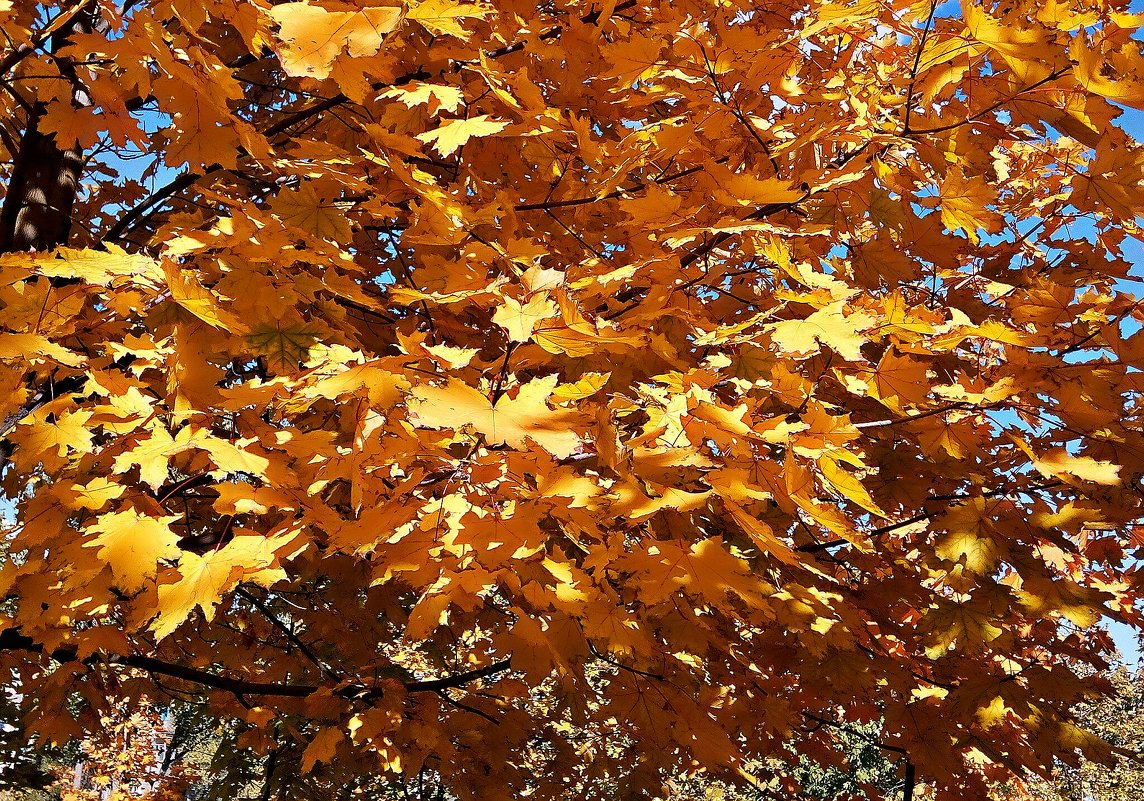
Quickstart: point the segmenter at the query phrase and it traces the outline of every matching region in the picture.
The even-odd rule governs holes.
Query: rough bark
[[[62,146],[53,135],[42,133],[40,126],[46,106],[38,101],[30,109],[0,213],[0,252],[47,250],[66,244],[71,230],[71,213],[78,191],[84,153],[77,143]],[[95,4],[91,3],[51,37],[48,45],[53,54],[61,51],[76,34],[90,32],[95,22]],[[77,108],[89,104],[90,100],[72,65],[63,59],[57,61],[62,75],[72,83],[72,102]]]

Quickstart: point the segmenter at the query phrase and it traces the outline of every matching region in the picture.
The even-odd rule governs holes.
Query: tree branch
[[[296,648],[323,673],[332,680],[341,682],[342,678],[341,674],[321,661],[305,642],[270,609],[267,604],[243,588],[238,587],[237,594],[251,602],[275,627],[279,629]]]
[[[892,426],[902,424],[952,411],[977,409],[986,410],[993,406],[982,406],[967,402],[956,402],[946,406],[898,418],[852,423],[855,429],[863,429]]]
[[[915,767],[911,760],[905,758],[905,773],[903,787],[903,801],[912,801],[914,793],[916,778]]]
[[[255,695],[304,698],[322,689],[321,685],[250,681],[164,661],[153,657],[138,655],[105,654],[81,660],[89,664],[105,663],[109,665],[134,668],[155,675],[166,676],[202,686],[229,692],[237,696]],[[427,680],[403,682],[407,692],[438,692],[463,686],[478,680],[491,677],[511,669],[511,657],[464,673]],[[43,646],[13,627],[0,632],[0,651],[21,651],[41,654],[45,653]],[[335,693],[343,699],[368,700],[381,696],[381,691],[359,683],[338,687]],[[73,645],[54,649],[48,656],[59,662],[79,662],[77,650]]]
[[[906,131],[903,135],[910,136],[930,135],[945,132],[969,124],[986,115],[1001,108],[1024,93],[1031,91],[1058,79],[1072,70],[1071,66],[1062,68],[1002,99],[979,111],[969,115],[963,120],[926,129],[914,129]]]
[[[47,26],[28,41],[16,47],[0,60],[0,76],[5,75],[13,69],[17,64],[36,50],[52,35],[70,22],[74,17],[82,12],[88,4],[89,0],[83,0],[79,3],[65,10],[51,20]]]

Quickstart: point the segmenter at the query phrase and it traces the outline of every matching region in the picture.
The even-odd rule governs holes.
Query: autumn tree
[[[58,743],[91,730],[126,697],[199,697],[273,777],[289,753],[294,771],[348,787],[354,777],[429,777],[433,792],[460,798],[636,796],[697,771],[797,794],[801,765],[837,765],[836,732],[875,731],[905,797],[979,798],[993,779],[1048,771],[1062,754],[1107,759],[1110,747],[1075,724],[1071,705],[1102,687],[1089,676],[1113,650],[1103,617],[1139,626],[1142,429],[1140,381],[1144,350],[1130,257],[1138,242],[1144,150],[1121,125],[1123,107],[1144,107],[1144,65],[1126,0],[967,1],[507,0],[92,0],[55,4],[2,0],[1,29],[0,392],[4,490],[16,507],[4,568],[0,654],[31,740]]]

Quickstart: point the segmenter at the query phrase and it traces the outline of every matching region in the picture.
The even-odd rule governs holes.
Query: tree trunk
[[[43,133],[38,129],[45,110],[44,103],[35,102],[30,110],[0,214],[0,252],[47,250],[66,244],[71,228],[71,213],[78,190],[83,158],[83,150],[74,142],[61,147],[53,135]],[[91,32],[95,19],[95,3],[91,3],[51,37],[49,46],[53,53],[59,52],[75,34]],[[61,74],[72,83],[73,105],[78,108],[88,105],[90,101],[74,69],[65,59],[59,62]]]

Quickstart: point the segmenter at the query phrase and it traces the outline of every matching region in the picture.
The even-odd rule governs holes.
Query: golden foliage
[[[1132,261],[1143,203],[1144,148],[1122,129],[1119,104],[1141,105],[1140,19],[1121,2],[962,4],[960,11],[925,2],[563,1],[552,3],[155,0],[128,5],[0,3],[6,191],[0,232],[0,390],[5,492],[14,505],[0,643],[40,737],[76,737],[69,697],[95,707],[161,684],[208,695],[214,714],[248,723],[241,745],[263,754],[293,745],[310,771],[434,773],[458,798],[582,797],[609,785],[652,794],[672,775],[706,770],[745,779],[751,766],[804,758],[829,762],[829,730],[881,721],[880,744],[939,799],[979,798],[991,781],[1079,753],[1107,759],[1105,745],[1076,728],[1069,708],[1084,695],[1083,665],[1100,666],[1110,650],[1103,617],[1139,626],[1144,458],[1140,381],[1144,348]]]

